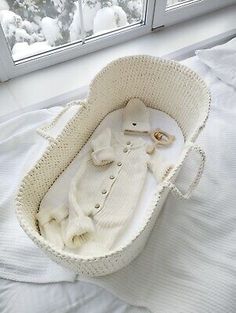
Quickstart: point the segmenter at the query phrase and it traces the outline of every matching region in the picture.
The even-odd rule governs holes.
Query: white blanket
[[[79,313],[148,313],[147,310],[131,306],[123,302],[102,288],[96,286],[91,284],[78,282],[65,282],[50,284],[38,284],[18,282],[2,279],[0,282],[0,312],[3,313]]]
[[[235,38],[222,45],[219,45],[209,49],[200,50],[196,51],[197,56],[199,57],[201,61],[211,68],[215,75],[219,78],[224,82],[236,88],[236,38]]]
[[[99,279],[90,279],[94,283],[104,287],[128,303],[148,307],[152,312],[217,313],[234,313],[236,309],[235,289],[236,285],[236,250],[235,246],[236,236],[235,222],[236,218],[235,206],[236,202],[235,184],[236,178],[235,156],[236,146],[236,130],[235,126],[236,114],[236,92],[234,88],[226,85],[214,76],[212,72],[195,58],[185,61],[191,67],[200,73],[210,87],[212,94],[212,107],[210,116],[206,127],[198,141],[207,152],[208,160],[202,180],[191,200],[185,202],[175,200],[171,195],[168,198],[159,220],[142,254],[126,268],[114,274]],[[44,256],[22,232],[14,219],[13,197],[16,184],[22,175],[20,169],[25,162],[31,160],[32,146],[37,153],[42,141],[36,146],[36,135],[29,143],[18,150],[10,151],[13,144],[7,138],[12,131],[2,139],[0,146],[1,155],[0,164],[1,180],[0,215],[1,230],[0,243],[4,248],[0,255],[1,263],[5,264],[0,273],[2,277],[28,281],[31,274],[41,280],[47,270],[49,280],[72,280],[74,276],[55,265]],[[25,260],[25,266],[18,267],[14,258],[16,250],[21,251]],[[22,131],[19,126],[17,130],[12,132],[17,134],[15,141],[19,143],[18,137]],[[183,173],[187,174],[192,167],[187,166]],[[35,260],[29,266],[28,259]],[[26,142],[22,134],[22,143]],[[49,113],[44,114],[47,119]],[[53,291],[51,284],[49,290]]]
[[[1,124],[0,127],[0,248],[0,277],[21,281],[32,282],[38,282],[73,281],[76,275],[57,265],[49,259],[37,248],[20,227],[15,215],[15,198],[18,186],[21,180],[28,170],[40,156],[46,148],[47,142],[36,133],[36,129],[52,119],[61,109],[59,106],[49,110],[44,110],[27,113]]]

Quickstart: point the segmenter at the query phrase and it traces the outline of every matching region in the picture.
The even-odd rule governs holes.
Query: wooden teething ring
[[[152,132],[151,133],[151,137],[156,144],[160,146],[167,146],[171,144],[172,144],[175,139],[175,136],[171,135],[164,131],[160,129],[157,129]]]

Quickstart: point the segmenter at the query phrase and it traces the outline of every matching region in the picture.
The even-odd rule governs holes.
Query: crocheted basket
[[[60,134],[54,139],[49,136],[45,136],[50,140],[48,148],[36,164],[27,174],[22,181],[17,198],[17,206],[16,213],[21,226],[30,238],[54,261],[68,268],[82,276],[102,276],[117,271],[131,262],[142,250],[156,221],[158,214],[170,190],[179,197],[187,199],[198,182],[203,170],[205,155],[201,148],[194,143],[199,133],[204,126],[208,116],[210,104],[210,97],[208,89],[205,83],[196,73],[184,66],[174,61],[169,61],[149,56],[131,56],[118,59],[105,67],[95,78],[91,84],[88,98],[80,103],[79,108],[66,125]],[[52,184],[67,167],[86,143],[96,128],[106,115],[115,110],[124,107],[129,100],[134,97],[139,97],[148,107],[160,110],[166,113],[176,121],[181,129],[185,140],[185,145],[181,155],[174,168],[164,181],[159,185],[154,198],[145,224],[129,243],[125,246],[104,256],[92,258],[82,258],[78,255],[59,250],[41,236],[38,230],[35,217],[42,199]],[[201,160],[198,172],[185,195],[176,187],[174,183],[186,157],[193,150],[200,154]]]

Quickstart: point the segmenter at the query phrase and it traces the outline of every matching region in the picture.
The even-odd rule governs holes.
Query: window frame
[[[178,23],[183,22],[195,17],[203,15],[230,5],[236,4],[236,0],[190,0],[186,3],[174,5],[168,8],[167,7],[167,0],[157,0],[154,13],[153,24],[153,29],[170,26]]]
[[[101,49],[121,43],[146,34],[152,31],[153,11],[154,13],[155,0],[145,0],[144,2],[146,14],[145,15],[144,22],[137,25],[131,25],[122,29],[118,29],[95,37],[87,38],[85,45],[82,41],[68,44],[34,56],[26,58],[25,60],[13,61],[10,50],[6,41],[1,25],[0,26],[0,44],[1,48],[0,61],[0,82],[3,82],[15,77],[34,71],[38,70],[82,56]]]
[[[2,28],[0,27],[0,45],[1,49],[0,58],[0,82],[3,82],[15,77],[22,75],[73,59],[96,51],[101,49],[121,43],[149,33],[157,28],[169,26],[192,18],[236,3],[236,0],[200,0],[190,3],[171,7],[166,10],[167,0],[145,0],[146,13],[143,24],[133,25],[107,33],[103,35],[96,36],[86,39],[85,45],[82,41],[65,45],[41,54],[26,58],[27,59],[14,62],[11,56],[11,52],[6,41]]]

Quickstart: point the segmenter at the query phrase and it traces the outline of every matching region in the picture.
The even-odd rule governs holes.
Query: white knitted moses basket
[[[100,72],[91,83],[88,98],[82,102],[81,108],[69,121],[55,140],[51,141],[46,151],[35,165],[24,178],[21,184],[17,198],[17,216],[21,226],[31,239],[54,261],[68,268],[82,276],[102,276],[116,271],[130,263],[142,250],[156,221],[157,217],[169,191],[182,198],[188,198],[200,179],[203,170],[205,155],[203,151],[194,143],[199,133],[204,126],[208,116],[210,104],[210,96],[207,87],[201,78],[191,70],[173,61],[169,61],[149,56],[130,56],[113,61]],[[166,113],[176,121],[181,129],[185,140],[185,146],[177,163],[167,178],[160,184],[153,200],[151,209],[145,225],[127,245],[107,255],[93,258],[82,258],[78,255],[59,250],[39,234],[35,217],[42,199],[49,188],[75,157],[88,140],[101,121],[111,112],[125,106],[130,98],[139,97],[148,107],[160,110]],[[200,154],[201,160],[197,174],[190,173],[190,180],[193,180],[187,192],[183,195],[174,184],[177,175],[186,157],[192,149]],[[191,179],[192,175],[196,178]]]

